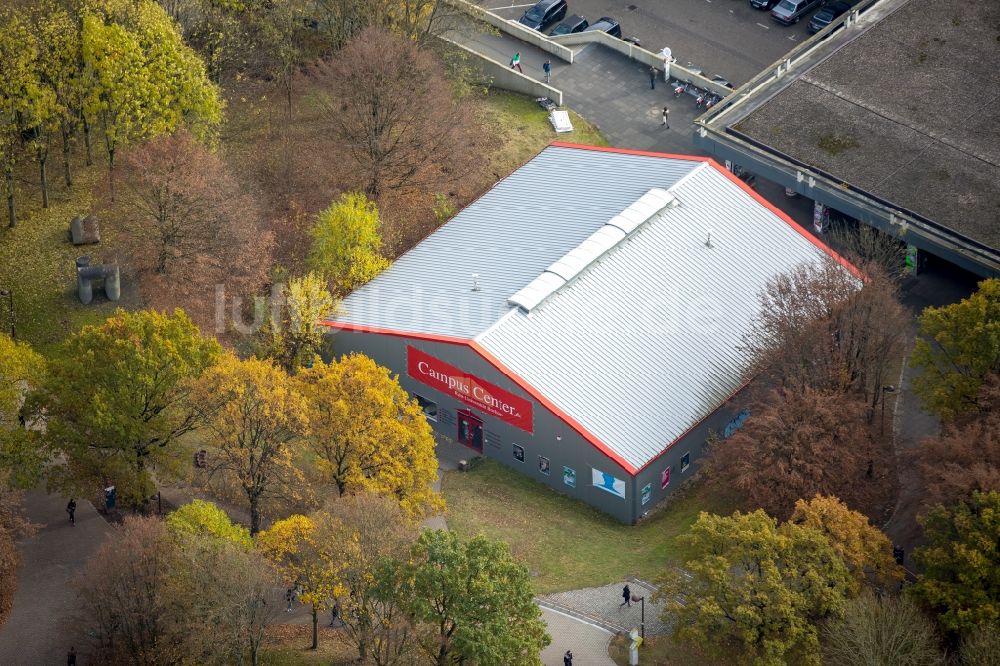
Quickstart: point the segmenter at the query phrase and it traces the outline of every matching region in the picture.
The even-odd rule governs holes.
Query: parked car
[[[589,24],[585,17],[578,15],[571,15],[556,26],[550,35],[554,36],[570,34],[581,32],[587,28]]]
[[[566,16],[568,8],[566,0],[539,0],[535,5],[528,9],[520,19],[519,22],[523,25],[536,30],[542,31],[548,27],[553,23],[562,19]]]
[[[851,9],[851,4],[842,0],[825,6],[815,14],[808,25],[808,30],[811,35],[825,28],[837,18],[847,12]]]
[[[750,7],[760,10],[768,10],[772,9],[779,0],[750,0]]]
[[[616,19],[609,17],[601,17],[599,20],[589,26],[585,31],[600,31],[605,32],[615,37],[620,38],[622,37],[622,33],[620,25]]]
[[[776,21],[785,25],[790,25],[798,22],[804,15],[823,4],[825,0],[781,0],[777,6],[771,12],[771,17]]]

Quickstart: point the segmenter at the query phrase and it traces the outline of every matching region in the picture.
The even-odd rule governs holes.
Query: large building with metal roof
[[[864,0],[812,39],[799,46],[696,121],[695,145],[721,162],[731,162],[817,202],[902,239],[915,248],[936,255],[981,276],[1000,276],[1000,105],[997,98],[1000,74],[1000,2],[989,0],[942,2],[938,0]]]
[[[400,384],[421,403],[438,436],[453,440],[631,524],[694,472],[692,465],[712,431],[725,437],[746,418],[733,399],[744,386],[750,361],[740,343],[757,313],[758,295],[769,279],[804,262],[820,262],[837,256],[715,162],[708,159],[554,143],[402,256],[389,269],[347,297],[327,325],[333,329],[335,354],[362,352],[399,375]]]

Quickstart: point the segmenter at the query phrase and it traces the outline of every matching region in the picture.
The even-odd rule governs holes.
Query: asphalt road
[[[806,29],[811,13],[794,26],[782,26],[771,19],[768,12],[752,9],[747,0],[568,0],[570,14],[580,14],[592,22],[603,16],[610,16],[620,21],[624,36],[638,37],[643,47],[655,53],[668,46],[680,65],[692,64],[712,75],[720,74],[738,85],[744,83],[810,36]],[[532,3],[518,0],[473,0],[505,18],[518,19]]]

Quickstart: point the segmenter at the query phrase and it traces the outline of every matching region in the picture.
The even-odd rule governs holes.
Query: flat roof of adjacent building
[[[764,100],[743,105],[749,111],[723,117],[725,123],[756,142],[992,248],[1000,248],[1000,42],[1000,3],[996,0],[882,0],[864,12],[856,25],[838,32],[820,44],[777,85],[768,86],[750,95]]]
[[[389,269],[345,298],[330,327],[468,343],[529,393],[544,400],[589,439],[635,473],[742,388],[750,361],[741,344],[759,310],[758,295],[770,279],[803,263],[837,256],[712,160],[554,143],[395,262]]]

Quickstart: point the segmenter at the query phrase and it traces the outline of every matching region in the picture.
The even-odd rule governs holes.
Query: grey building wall
[[[338,331],[333,334],[333,353],[337,357],[354,352],[365,354],[397,375],[401,386],[411,394],[436,402],[438,409],[437,419],[429,421],[436,434],[455,441],[458,434],[457,413],[459,409],[470,410],[484,422],[483,454],[559,492],[583,501],[625,523],[633,523],[695,472],[694,460],[702,453],[702,445],[711,430],[719,432],[732,417],[731,410],[719,410],[633,477],[623,468],[589,442],[468,346],[383,334]],[[533,403],[533,432],[529,433],[503,420],[483,412],[408,375],[406,349],[409,345]],[[592,484],[592,468],[608,473],[625,482],[625,499],[620,498]],[[660,488],[660,474],[667,463],[672,467],[670,483],[665,490]],[[575,470],[576,486],[572,487],[564,483],[563,467]],[[641,502],[640,489],[647,484],[652,484],[651,498],[644,506]],[[681,457],[689,450],[691,454],[691,465],[685,472],[681,472]],[[524,448],[524,462],[514,458],[514,444]],[[540,471],[539,456],[549,460],[549,474]],[[609,405],[608,409],[621,409],[623,406]]]
[[[690,479],[697,472],[699,459],[705,451],[707,442],[713,434],[721,438],[726,432],[727,426],[733,424],[732,433],[737,429],[737,418],[742,410],[741,391],[692,429],[683,437],[639,471],[635,478],[636,492],[636,516],[641,518],[682,484]],[[661,487],[662,472],[669,467],[670,471],[669,483],[665,488]],[[642,501],[642,490],[646,485],[650,486],[650,498],[644,505]],[[689,456],[686,468],[683,460],[685,455]]]

